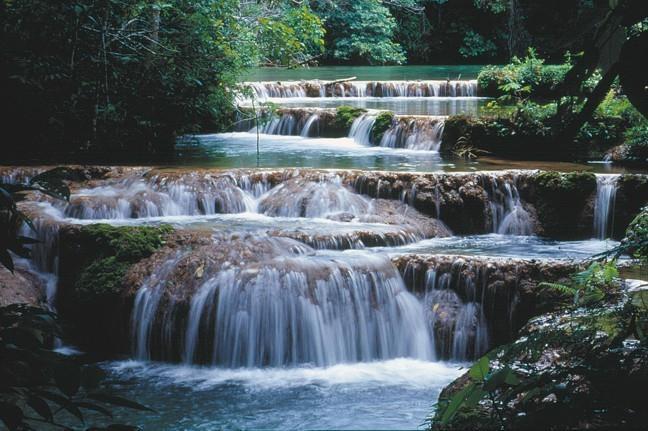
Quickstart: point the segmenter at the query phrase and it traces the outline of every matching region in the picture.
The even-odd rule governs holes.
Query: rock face
[[[614,302],[587,309],[569,309],[546,314],[533,319],[520,331],[518,340],[498,348],[488,354],[491,373],[509,367],[517,378],[492,391],[492,396],[499,407],[497,413],[491,409],[492,403],[484,401],[471,408],[462,407],[449,424],[442,426],[440,422],[443,407],[453,395],[469,384],[472,377],[467,373],[446,388],[440,396],[441,407],[431,427],[435,429],[499,429],[503,426],[508,429],[642,429],[648,419],[643,396],[648,379],[648,351],[645,338],[635,339],[635,334],[646,334],[637,328],[645,329],[646,313],[644,306],[637,306],[637,302],[625,297]]]
[[[100,224],[86,226],[68,225],[61,227],[59,234],[59,283],[56,301],[57,308],[63,317],[75,322],[79,342],[97,352],[128,352],[128,329],[132,298],[128,296],[129,286],[126,275],[134,264],[149,256],[165,244],[166,237],[173,231],[167,226],[155,227],[116,227]]]
[[[453,303],[464,304],[473,304],[481,309],[489,328],[489,346],[496,345],[509,341],[529,318],[551,309],[562,302],[554,292],[537,287],[542,282],[565,283],[571,274],[581,267],[577,264],[564,262],[455,256],[403,255],[392,259],[403,276],[407,286],[413,291],[422,294],[438,290],[451,291],[455,294],[441,298],[431,298],[431,307],[440,306],[453,308]],[[449,333],[454,329],[446,327],[445,331]],[[457,319],[448,319],[455,323]]]
[[[16,268],[13,274],[0,264],[0,307],[15,304],[26,304],[39,307],[44,305],[45,298],[43,292],[43,285],[42,281],[32,273],[21,268]]]

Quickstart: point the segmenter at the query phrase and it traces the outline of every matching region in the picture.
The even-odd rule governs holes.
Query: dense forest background
[[[529,0],[131,0],[1,0],[0,5],[0,66],[7,137],[12,141],[7,159],[18,160],[54,158],[94,159],[149,159],[171,153],[177,136],[198,131],[226,129],[233,122],[234,92],[241,74],[252,66],[296,67],[320,64],[433,64],[504,63],[532,47],[549,62],[563,61],[566,51],[579,52],[594,26],[610,9],[610,0],[537,1]]]

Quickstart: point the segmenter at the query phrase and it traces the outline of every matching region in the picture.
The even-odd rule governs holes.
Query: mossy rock
[[[537,210],[539,220],[546,235],[560,237],[574,237],[586,233],[591,227],[591,222],[586,226],[585,219],[586,205],[595,192],[597,183],[595,174],[587,172],[579,172],[563,173],[547,171],[538,174],[534,177],[533,182],[535,189],[534,203]]]
[[[465,142],[468,144],[472,144],[472,131],[477,120],[471,117],[464,115],[454,115],[447,118],[444,123],[443,139],[441,144],[440,151],[442,154],[451,155],[458,143],[459,139],[463,137]]]
[[[642,210],[642,208],[648,204],[648,176],[636,174],[624,174],[618,179],[615,205],[614,212],[614,231],[615,237],[620,239],[628,226],[633,220]]]
[[[336,110],[336,117],[334,122],[333,127],[337,129],[344,130],[348,132],[352,125],[355,120],[362,115],[367,112],[365,109],[348,106],[339,106]]]
[[[628,343],[628,337],[636,331],[636,322],[641,313],[626,297],[617,302],[602,304],[592,308],[569,309],[544,315],[531,320],[521,332],[518,340],[495,349],[487,355],[491,375],[502,370],[511,370],[515,376],[511,383],[499,384],[490,394],[499,407],[496,415],[490,400],[480,403],[464,404],[450,421],[442,425],[440,421],[443,410],[454,396],[471,384],[472,377],[467,372],[442,391],[439,401],[440,406],[430,427],[434,429],[501,429],[503,424],[508,429],[604,429],[623,427],[634,428],[643,426],[648,418],[648,413],[643,406],[643,396],[648,379],[648,348],[637,340]]]
[[[79,234],[81,243],[88,248],[85,263],[81,269],[75,287],[76,293],[85,299],[90,299],[91,294],[120,294],[121,281],[131,265],[151,255],[164,244],[164,238],[174,230],[170,225],[152,226],[113,226],[106,224],[95,224],[82,227]]]
[[[370,137],[371,141],[374,145],[379,145],[386,131],[391,128],[394,122],[395,116],[393,112],[389,111],[381,111],[376,117],[374,124],[372,128]]]
[[[114,226],[106,224],[93,224],[85,226],[81,229],[81,235],[88,241],[93,243],[96,248],[91,252],[98,256],[114,256],[119,260],[133,263],[145,257],[149,256],[164,243],[165,236],[174,231],[170,225],[150,226]]]
[[[106,224],[94,224],[85,226],[66,226],[60,230],[60,268],[57,307],[62,316],[75,325],[71,333],[79,345],[90,351],[109,354],[126,352],[128,348],[128,336],[132,298],[126,294],[131,287],[125,284],[125,276],[133,265],[150,256],[163,246],[167,237],[174,231],[170,225],[152,226],[113,226]]]
[[[626,231],[625,237],[622,242],[625,245],[629,247],[628,253],[632,253],[634,257],[645,260],[648,259],[648,207],[644,207],[642,211],[637,215],[629,225]]]

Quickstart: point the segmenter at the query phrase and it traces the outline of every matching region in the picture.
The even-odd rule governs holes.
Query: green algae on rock
[[[375,145],[379,145],[385,133],[392,125],[395,117],[392,111],[382,111],[377,115],[373,126],[371,130],[371,142]]]

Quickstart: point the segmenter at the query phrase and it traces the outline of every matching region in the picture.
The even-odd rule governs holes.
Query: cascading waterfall
[[[596,176],[597,182],[597,188],[594,212],[593,228],[596,239],[605,239],[609,237],[613,234],[613,225],[614,207],[616,195],[618,175],[610,174],[599,174]]]
[[[360,81],[338,82],[308,81],[265,82],[249,82],[241,84],[252,89],[257,99],[318,97],[339,97],[343,98],[354,97],[477,97],[477,80],[427,80],[425,81]]]
[[[313,126],[318,124],[320,118],[318,114],[314,113],[309,116],[305,124],[300,133],[300,136],[306,138],[315,135],[315,136],[319,135],[319,128],[316,128],[316,133],[314,133],[310,130],[314,127]]]
[[[515,184],[515,177],[511,181],[503,180],[494,176],[485,176],[484,181],[490,183],[490,205],[491,211],[493,232],[501,234],[520,235],[532,235],[534,232],[533,224],[530,215],[524,207],[520,198],[518,190]]]
[[[376,118],[376,114],[363,114],[354,120],[350,130],[348,136],[353,139],[360,144],[366,146],[372,145],[371,138],[371,131],[374,125]]]
[[[473,278],[462,276],[461,269],[463,263],[459,258],[446,273],[438,269],[426,272],[425,297],[426,308],[431,310],[429,322],[431,329],[435,333],[437,352],[440,357],[458,360],[469,360],[480,356],[488,350],[489,344],[488,326],[482,306],[483,298],[476,298],[476,282]]]
[[[225,175],[217,177],[206,176],[202,178],[184,178],[180,181],[161,177],[144,179],[138,178],[122,181],[118,183],[80,190],[72,195],[70,203],[63,208],[64,216],[80,219],[122,219],[187,215],[203,215],[207,214],[252,212],[256,211],[256,201],[250,193],[237,186],[236,179]]]
[[[294,136],[310,137],[319,135],[320,113],[302,110],[285,110],[280,112],[277,117],[276,115],[265,119],[263,123],[259,125],[259,132],[263,134],[273,135]],[[239,131],[247,131],[251,133],[256,133],[256,127],[244,129],[249,126],[250,122],[241,122],[241,126],[236,129]]]
[[[444,119],[428,118],[423,119],[402,119],[397,121],[395,125],[388,129],[384,134],[379,145],[383,147],[400,148],[415,150],[438,151],[441,143],[444,126]]]
[[[164,357],[164,352],[174,341],[165,334],[183,332],[182,344],[170,348],[181,350],[181,359],[188,363],[206,363],[231,367],[282,366],[308,363],[323,366],[346,362],[381,360],[400,357],[409,357],[424,360],[434,360],[434,339],[427,325],[423,303],[407,291],[399,274],[387,257],[368,254],[341,259],[313,255],[313,250],[295,241],[283,238],[267,238],[274,250],[273,255],[257,263],[228,263],[204,277],[205,281],[191,297],[187,319],[173,319],[174,312],[160,306],[175,307],[163,297],[162,280],[173,276],[167,271],[178,262],[170,259],[138,291],[133,313],[132,330],[135,356],[143,359]]]

